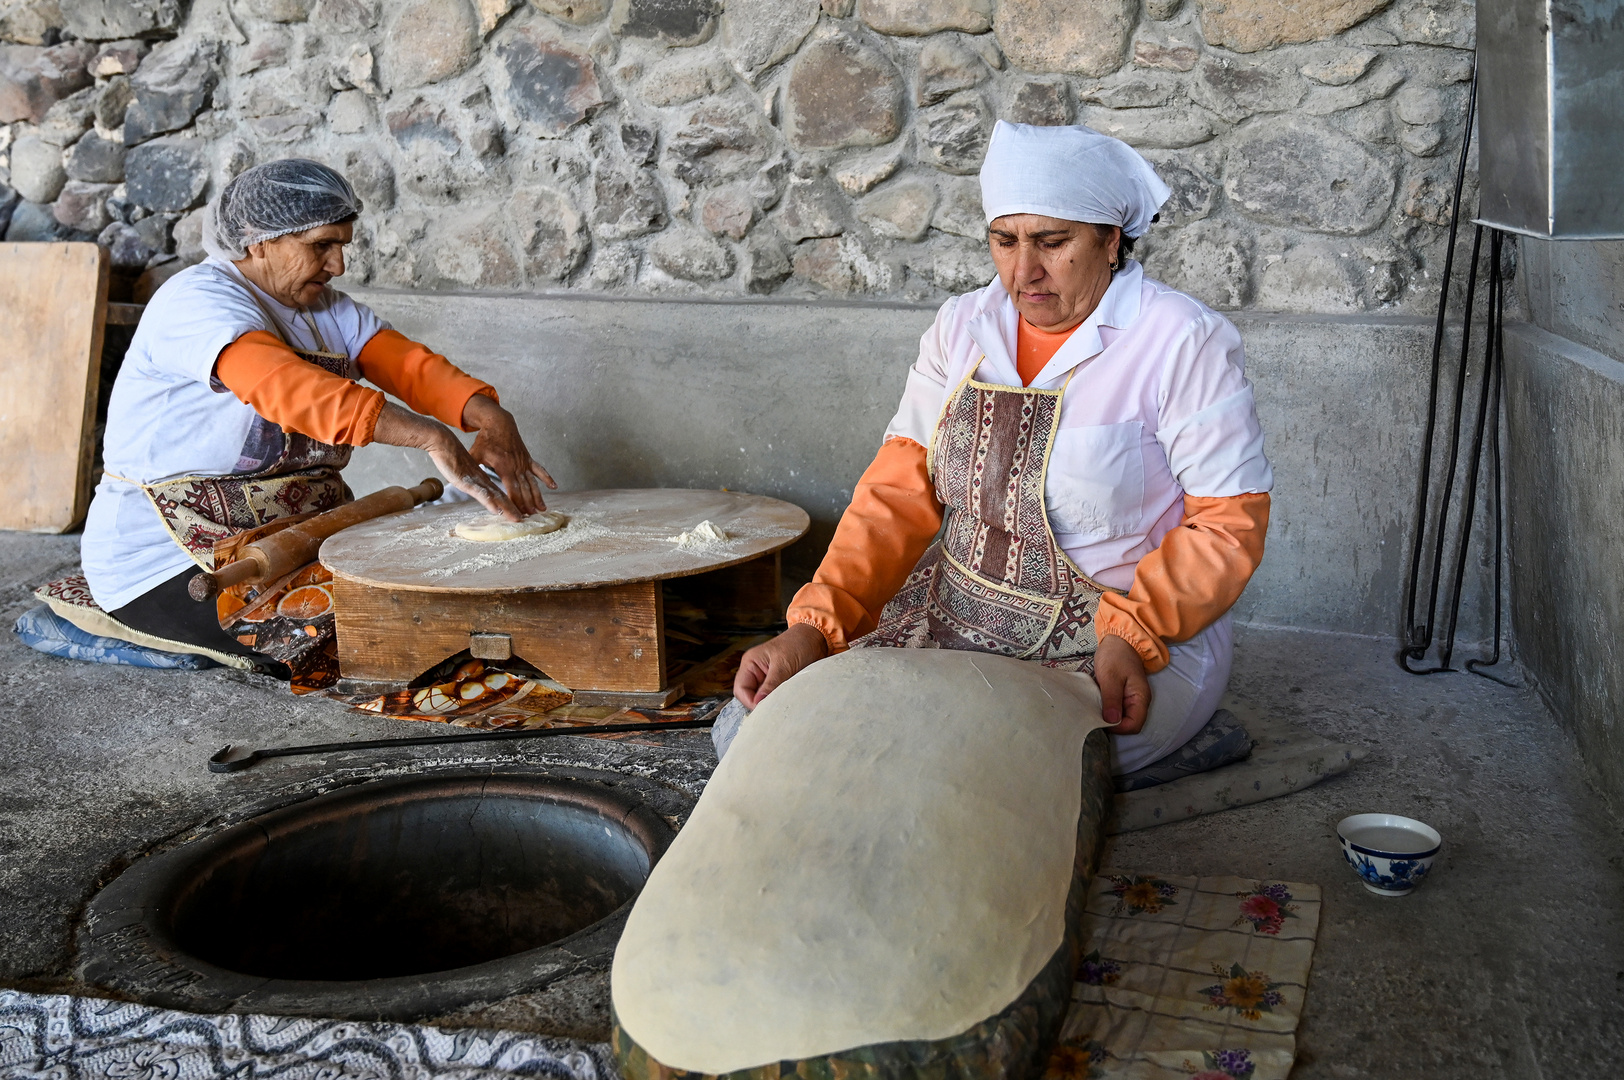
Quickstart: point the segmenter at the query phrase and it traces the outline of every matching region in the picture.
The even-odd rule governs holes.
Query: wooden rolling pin
[[[374,518],[410,509],[417,504],[437,499],[444,493],[441,480],[430,478],[411,488],[395,486],[384,489],[262,538],[242,549],[236,560],[212,573],[200,572],[188,583],[188,592],[194,600],[201,602],[214,597],[222,590],[238,584],[273,581],[315,560],[323,541],[346,528]]]

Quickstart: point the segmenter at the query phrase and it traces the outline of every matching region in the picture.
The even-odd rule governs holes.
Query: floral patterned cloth
[[[1367,752],[1362,748],[1330,741],[1288,720],[1264,719],[1230,699],[1224,707],[1234,713],[1254,742],[1252,752],[1245,760],[1155,786],[1116,795],[1114,819],[1109,829],[1112,834],[1138,830],[1267,800],[1301,790],[1348,769]]]
[[[1319,919],[1321,893],[1317,886],[1229,877],[1183,878],[1101,870],[1093,882],[1088,907],[1086,949],[1059,1044],[1049,1062],[1047,1080],[1285,1080],[1295,1059],[1295,1029],[1302,1011]]]
[[[344,1080],[613,1080],[616,1076],[606,1046],[528,1034],[478,1029],[445,1029],[416,1025],[243,1015],[205,1016],[116,1001],[0,990],[0,1075],[9,1078],[73,1078],[77,1080]]]

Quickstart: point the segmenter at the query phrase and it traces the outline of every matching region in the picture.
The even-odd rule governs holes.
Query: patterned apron
[[[1092,673],[1097,640],[1095,618],[1104,589],[1076,567],[1055,541],[1045,509],[1046,476],[1064,392],[975,382],[974,367],[949,400],[938,423],[928,457],[930,476],[947,514],[942,534],[926,551],[895,597],[884,607],[875,630],[851,643],[851,647],[942,648],[985,652],[1037,661],[1049,667]]]
[[[109,478],[136,485],[145,492],[173,540],[204,571],[233,561],[239,548],[286,525],[351,501],[353,496],[339,472],[349,462],[353,448],[320,442],[304,435],[286,431],[260,418],[249,438],[257,445],[281,446],[269,462],[249,472],[222,476],[193,475],[147,484],[106,473]],[[217,612],[223,629],[251,648],[286,664],[293,673],[293,690],[302,693],[328,686],[338,678],[329,574],[315,562],[275,582],[237,586],[219,595]],[[356,378],[359,370],[347,354],[328,351],[318,327],[307,311],[302,313],[318,347],[314,352],[296,348],[280,322],[250,289],[273,331],[299,358],[346,378]]]

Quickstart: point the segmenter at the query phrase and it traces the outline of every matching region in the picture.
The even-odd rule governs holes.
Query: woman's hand
[[[749,650],[743,655],[734,686],[734,695],[749,709],[753,709],[778,686],[809,665],[828,656],[829,646],[821,631],[807,623],[796,623],[773,639]]]
[[[373,440],[383,444],[416,448],[425,451],[447,482],[473,497],[490,513],[516,522],[521,516],[513,502],[488,477],[468,450],[448,427],[436,420],[420,415],[393,403],[386,403],[379,415],[373,433]]]
[[[1100,638],[1094,657],[1094,678],[1100,690],[1105,723],[1112,725],[1115,734],[1136,734],[1144,727],[1151,698],[1151,693],[1142,658],[1127,640],[1113,634]]]
[[[470,452],[473,460],[490,467],[497,473],[519,513],[526,517],[546,509],[539,480],[554,490],[558,486],[544,468],[533,460],[511,414],[486,394],[477,393],[470,398],[463,411],[463,427],[478,432]]]

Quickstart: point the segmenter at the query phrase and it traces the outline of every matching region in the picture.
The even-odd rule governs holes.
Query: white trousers
[[[1131,735],[1110,735],[1112,773],[1118,775],[1138,770],[1157,761],[1181,747],[1199,732],[1216,710],[1228,683],[1233,657],[1233,630],[1228,613],[1189,641],[1169,646],[1169,665],[1149,676],[1152,698],[1146,723],[1139,733]]]
[[[1117,775],[1135,771],[1159,760],[1187,743],[1211,719],[1227,686],[1233,658],[1233,634],[1229,614],[1187,642],[1171,645],[1169,665],[1149,676],[1152,699],[1146,722],[1140,732],[1132,735],[1110,735],[1112,774]],[[719,757],[725,754],[747,713],[735,699],[724,708],[712,729],[712,738]]]

